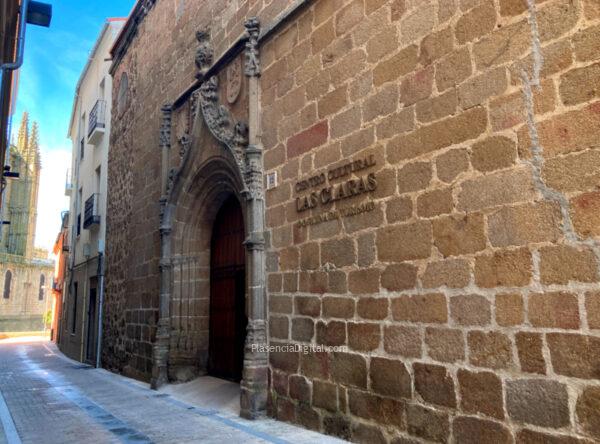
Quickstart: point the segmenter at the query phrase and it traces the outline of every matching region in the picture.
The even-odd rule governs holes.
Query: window
[[[81,118],[79,126],[79,134],[81,138],[80,141],[80,154],[79,161],[81,162],[83,160],[85,152],[85,138],[86,130],[85,132],[86,126],[86,114],[84,111],[81,116]],[[84,106],[81,103],[80,106]]]
[[[117,108],[119,116],[123,112],[127,104],[128,96],[128,78],[127,73],[123,72],[120,79],[119,88],[117,99]]]
[[[76,222],[76,233],[77,237],[79,237],[81,233],[81,218],[82,198],[83,194],[82,192],[82,188],[79,188],[78,193],[76,204],[77,215]]]
[[[76,281],[73,285],[73,299],[72,310],[73,308],[71,319],[71,329],[70,329],[72,334],[75,334],[76,330],[77,320],[77,313],[78,291],[78,284]]]
[[[45,277],[42,273],[40,276],[39,292],[38,299],[40,301],[44,300],[44,293]]]
[[[96,193],[100,193],[101,191],[101,166],[98,166],[95,171],[95,180],[96,182],[95,187],[95,191]]]
[[[11,286],[12,276],[12,272],[8,269],[5,274],[4,285],[3,298],[5,299],[9,299],[10,297]]]
[[[105,77],[103,77],[100,83],[99,88],[99,98],[102,100],[104,100],[105,96]]]

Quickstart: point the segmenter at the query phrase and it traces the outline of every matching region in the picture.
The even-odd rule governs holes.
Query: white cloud
[[[37,224],[35,242],[35,246],[51,250],[53,246],[59,231],[61,222],[60,216],[61,212],[68,209],[69,203],[68,197],[64,196],[64,191],[66,172],[70,166],[71,160],[71,150],[66,148],[49,148],[41,146],[41,161],[42,165],[38,201],[38,207]]]

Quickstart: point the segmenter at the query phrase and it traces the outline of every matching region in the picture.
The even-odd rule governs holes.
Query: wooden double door
[[[245,231],[242,211],[239,202],[235,197],[231,197],[223,204],[216,217],[213,227],[211,247],[209,347],[208,372],[211,375],[239,382],[242,376],[244,349],[247,321],[245,310],[245,249],[243,243],[245,239]]]

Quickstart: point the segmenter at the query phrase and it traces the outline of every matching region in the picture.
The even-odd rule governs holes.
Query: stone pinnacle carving
[[[197,114],[198,100],[200,92],[199,90],[196,90],[191,94],[189,102],[188,119],[186,133],[191,134],[194,122]]]
[[[175,181],[177,177],[179,169],[177,168],[171,168],[169,171],[168,175],[166,193],[167,196],[171,194],[174,184]]]
[[[210,44],[210,31],[208,27],[200,30],[196,33],[196,37],[199,43],[199,46],[196,52],[195,63],[199,71],[196,76],[201,81],[205,76],[213,62],[213,50]]]
[[[191,142],[191,139],[188,133],[184,133],[178,140],[180,147],[179,153],[180,159],[184,158],[184,157],[188,150]]]
[[[172,104],[166,104],[161,107],[162,117],[161,125],[160,130],[160,144],[161,148],[169,148],[171,144],[171,130],[172,108]]]
[[[245,154],[244,152],[248,144],[248,125],[242,121],[238,121],[235,125],[234,131],[233,146],[236,152],[236,154],[240,159],[244,158]]]
[[[143,2],[141,8],[143,15],[146,15],[154,5],[156,2],[156,0],[145,0],[147,1]]]
[[[258,40],[260,29],[260,23],[258,17],[252,17],[245,22],[245,26],[248,34],[248,40],[246,43],[246,53],[245,51],[246,60],[244,72],[246,76],[250,77],[259,76],[260,74],[260,66],[258,46]]]
[[[252,198],[263,198],[263,181],[262,158],[262,150],[255,145],[249,145],[246,149],[245,158],[246,162],[245,169],[245,181]]]

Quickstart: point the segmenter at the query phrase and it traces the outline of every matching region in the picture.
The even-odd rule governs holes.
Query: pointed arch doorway
[[[245,237],[244,223],[242,210],[239,202],[235,196],[231,196],[223,204],[218,212],[214,222],[211,240],[210,287],[209,344],[208,371],[210,375],[238,382],[242,379],[242,374],[244,354],[244,345],[247,323],[247,319],[245,307],[245,261],[245,248],[243,244]]]

